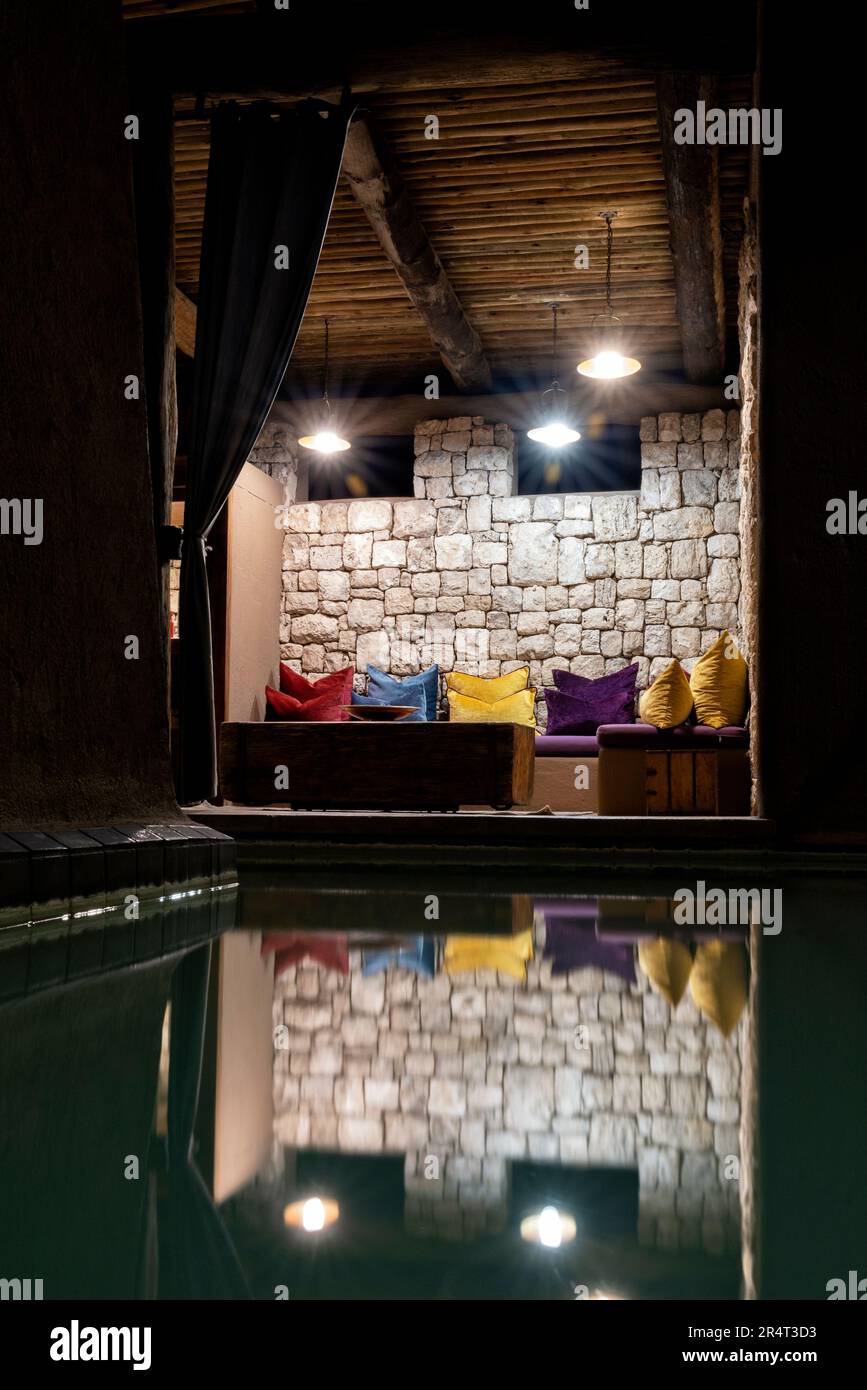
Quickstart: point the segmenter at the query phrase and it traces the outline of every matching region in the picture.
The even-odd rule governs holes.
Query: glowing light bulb
[[[304,1202],[302,1210],[302,1225],[305,1231],[321,1231],[325,1225],[326,1214],[323,1202],[318,1198],[312,1198]]]
[[[560,1214],[555,1207],[549,1206],[543,1209],[539,1215],[538,1230],[540,1243],[549,1248],[556,1248],[561,1245],[563,1237],[563,1225]]]
[[[580,433],[559,422],[552,422],[546,425],[532,429],[528,431],[528,438],[553,448],[560,448],[581,438]]]
[[[297,442],[303,447],[325,454],[329,454],[347,450],[351,448],[350,442],[343,439],[332,430],[323,430],[311,436],[300,437]]]
[[[591,358],[579,363],[576,370],[582,375],[593,378],[610,380],[632,375],[641,369],[641,364],[637,359],[626,357],[615,351],[606,350],[598,353]]]

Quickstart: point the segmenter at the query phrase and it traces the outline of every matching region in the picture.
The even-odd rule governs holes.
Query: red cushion
[[[309,681],[288,665],[280,662],[280,690],[283,694],[292,696],[297,700],[304,702],[328,694],[334,695],[336,704],[350,704],[354,674],[354,668],[350,666],[329,674],[314,682]]]
[[[285,721],[312,722],[347,720],[349,716],[347,711],[341,708],[336,694],[332,690],[311,699],[300,700],[291,695],[277,691],[266,685],[266,699],[270,718]]]
[[[348,939],[345,935],[320,935],[313,933],[264,933],[261,945],[262,956],[275,952],[275,975],[279,977],[293,965],[307,959],[345,975],[349,974]]]

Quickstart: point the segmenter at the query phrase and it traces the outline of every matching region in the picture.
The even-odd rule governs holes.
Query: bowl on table
[[[408,706],[369,704],[362,705],[352,704],[340,707],[348,712],[350,720],[357,720],[367,722],[395,722],[418,711],[416,706]]]

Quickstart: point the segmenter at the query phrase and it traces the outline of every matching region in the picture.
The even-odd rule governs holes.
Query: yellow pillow
[[[449,714],[450,720],[457,722],[506,722],[535,727],[535,703],[536,689],[531,687],[516,692],[494,702],[479,699],[453,691],[448,691]]]
[[[684,943],[668,938],[661,937],[655,940],[640,942],[638,952],[639,964],[659,993],[675,1008],[679,1003],[685,991],[693,966],[692,954]]]
[[[729,725],[741,726],[744,722],[747,702],[747,665],[727,631],[723,631],[718,639],[696,662],[689,679],[698,721],[715,729]]]
[[[480,969],[491,969],[501,971],[523,981],[526,976],[526,962],[533,959],[532,929],[528,929],[511,937],[485,937],[447,936],[444,953],[444,962],[447,973],[454,974]]]
[[[713,941],[698,945],[690,981],[690,991],[697,1008],[709,1018],[724,1037],[728,1038],[738,1023],[747,1001],[747,984],[745,950],[740,943]]]
[[[656,679],[653,683],[640,697],[639,710],[641,721],[661,729],[671,729],[685,722],[693,709],[693,694],[688,677],[678,661],[674,660]]]
[[[447,673],[445,678],[447,690],[456,692],[489,703],[493,703],[528,687],[530,666],[526,666],[498,677],[486,678],[456,671]]]

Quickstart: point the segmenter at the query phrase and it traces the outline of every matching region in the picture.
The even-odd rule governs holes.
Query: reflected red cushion
[[[300,700],[266,685],[267,719],[274,720],[306,722],[343,721],[349,718],[348,712],[339,705],[339,694],[329,691],[312,699]]]
[[[275,953],[275,976],[279,977],[292,966],[306,959],[345,975],[349,973],[348,938],[344,935],[322,935],[315,933],[264,933],[261,945],[261,956]]]
[[[322,677],[316,681],[310,681],[285,663],[280,662],[280,690],[283,694],[293,696],[296,700],[304,702],[328,694],[335,696],[334,703],[341,705],[350,703],[354,676],[354,668],[350,666]]]

